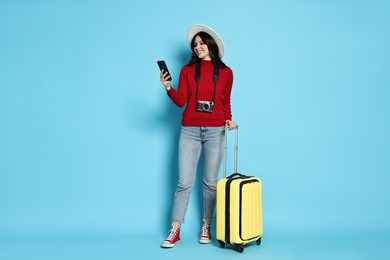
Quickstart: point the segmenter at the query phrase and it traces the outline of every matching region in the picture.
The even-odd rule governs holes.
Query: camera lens
[[[204,104],[203,108],[206,110],[209,110],[210,107],[209,104],[205,103],[207,104]]]

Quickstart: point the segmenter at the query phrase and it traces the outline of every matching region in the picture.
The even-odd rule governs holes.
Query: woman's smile
[[[200,36],[196,36],[194,42],[194,51],[199,58],[199,59],[206,60],[211,60],[210,52],[209,51],[208,47],[203,41]]]

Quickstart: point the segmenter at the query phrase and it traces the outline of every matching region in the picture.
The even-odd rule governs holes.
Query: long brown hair
[[[201,31],[194,35],[192,39],[191,44],[192,55],[188,65],[191,65],[196,63],[200,60],[194,50],[195,40],[196,36],[199,36],[202,40],[208,47],[211,59],[214,65],[216,65],[219,67],[226,67],[225,63],[223,62],[219,56],[219,50],[218,46],[215,41],[210,35],[205,32]]]

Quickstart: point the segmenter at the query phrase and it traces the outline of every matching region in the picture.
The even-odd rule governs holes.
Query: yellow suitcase
[[[244,249],[243,245],[255,241],[260,246],[263,231],[262,218],[262,183],[260,179],[256,177],[244,175],[237,173],[238,133],[238,129],[236,129],[236,138],[234,162],[234,173],[226,178],[226,145],[225,145],[224,168],[224,178],[218,181],[217,187],[216,222],[216,227],[217,239],[221,247],[225,247],[226,243],[234,246],[237,251],[242,253]],[[225,144],[226,144],[226,134],[225,132]]]

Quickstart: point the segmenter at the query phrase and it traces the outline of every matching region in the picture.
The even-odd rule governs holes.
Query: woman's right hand
[[[160,73],[160,80],[161,82],[164,86],[167,91],[169,91],[171,87],[170,84],[170,82],[173,80],[168,80],[170,76],[169,77],[168,72],[164,72],[164,71],[163,69]]]

